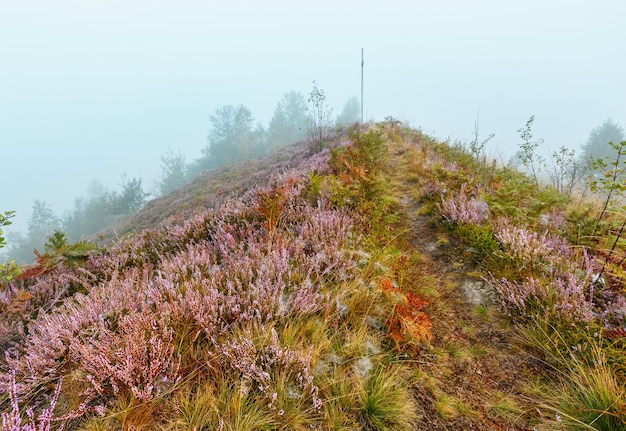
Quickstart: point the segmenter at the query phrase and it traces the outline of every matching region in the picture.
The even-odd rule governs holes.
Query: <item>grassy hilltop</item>
[[[624,297],[624,209],[614,202],[609,183],[590,200],[563,194],[512,168],[494,165],[468,150],[437,141],[417,131],[389,122],[338,133],[318,147],[296,144],[265,160],[211,171],[166,197],[154,200],[137,215],[102,236],[116,242],[90,253],[57,237],[29,270],[0,286],[0,341],[6,354],[0,363],[3,430],[146,430],[515,430],[626,429]]]

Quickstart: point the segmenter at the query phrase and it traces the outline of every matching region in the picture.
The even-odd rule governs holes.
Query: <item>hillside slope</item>
[[[0,339],[6,354],[2,367],[4,429],[20,430],[22,425],[83,430],[201,430],[360,430],[471,430],[584,429],[607,422],[611,429],[621,429],[622,351],[602,349],[609,362],[593,362],[591,354],[604,338],[583,339],[579,330],[603,332],[591,317],[603,304],[573,288],[589,282],[564,239],[544,230],[540,237],[511,224],[539,220],[541,215],[555,214],[563,200],[536,208],[533,193],[511,195],[506,188],[525,180],[507,171],[475,164],[467,154],[400,125],[382,124],[335,138],[319,153],[297,145],[266,162],[213,172],[149,206],[130,223],[115,230],[124,238],[78,265],[60,259],[33,277],[24,277],[3,287],[0,314]],[[554,394],[574,396],[582,391],[564,388],[564,382],[576,382],[567,369],[589,373],[610,369],[616,378],[601,381],[609,389],[605,404],[573,399],[560,406]],[[504,233],[546,242],[529,257],[517,254]],[[619,312],[613,304],[601,314],[607,322]],[[532,275],[535,291],[521,290]],[[551,288],[569,280],[557,296]],[[23,413],[33,407],[36,421]],[[585,360],[596,365],[591,372]]]
[[[189,183],[172,192],[167,195],[153,199],[137,213],[98,234],[107,242],[146,229],[154,229],[164,223],[178,223],[208,209],[218,207],[228,199],[240,196],[252,188],[267,186],[273,174],[294,168],[312,153],[305,142],[298,142],[283,148],[279,151],[260,159],[238,164],[225,166],[204,172]]]

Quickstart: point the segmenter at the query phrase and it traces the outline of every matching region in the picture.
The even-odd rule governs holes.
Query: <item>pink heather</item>
[[[321,405],[308,354],[282,346],[274,329],[270,345],[256,347],[251,339],[235,337],[233,327],[273,327],[287,318],[315,313],[327,307],[326,315],[336,313],[335,300],[322,293],[326,284],[356,276],[358,268],[356,254],[359,239],[352,233],[353,217],[349,212],[333,208],[323,199],[312,205],[304,195],[310,170],[322,174],[330,172],[327,150],[301,165],[275,176],[273,185],[281,187],[287,201],[271,238],[254,206],[260,189],[251,190],[238,199],[228,199],[220,207],[190,218],[181,224],[145,232],[119,242],[103,253],[92,255],[84,269],[59,268],[29,284],[13,283],[0,297],[0,301],[5,305],[0,327],[0,341],[9,346],[4,373],[0,375],[0,387],[12,396],[13,412],[4,414],[4,429],[36,430],[15,424],[19,401],[27,398],[43,386],[55,383],[69,373],[81,377],[88,388],[83,394],[82,409],[62,414],[79,416],[89,410],[102,412],[111,397],[123,392],[141,401],[148,401],[170,390],[184,377],[177,349],[179,329],[191,330],[195,343],[200,343],[221,362],[221,366],[256,384],[272,405],[272,393],[267,393],[273,371],[278,367],[288,373],[317,410]],[[6,315],[19,289],[27,289],[33,298],[20,304],[19,314]],[[53,407],[41,410],[38,421],[44,424]],[[49,429],[38,425],[37,430]]]

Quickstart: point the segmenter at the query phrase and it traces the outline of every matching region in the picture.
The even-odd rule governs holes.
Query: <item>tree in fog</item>
[[[80,241],[87,232],[86,221],[84,216],[85,212],[85,199],[82,197],[76,197],[74,201],[74,205],[73,209],[65,212],[62,219],[63,230],[71,241]]]
[[[243,161],[251,159],[256,150],[254,139],[253,127],[254,119],[250,110],[242,105],[236,107],[232,105],[226,105],[216,110],[210,117],[210,128],[207,140],[207,146],[203,148],[201,158],[196,160],[195,173],[225,164]]]
[[[96,233],[113,224],[123,216],[130,215],[143,207],[149,194],[144,192],[141,179],[137,178],[128,179],[124,174],[121,181],[121,190],[111,192],[98,180],[91,181],[88,187],[86,195],[75,199],[73,210],[65,213],[62,224],[63,230],[71,241],[78,241]]]
[[[307,118],[307,101],[302,93],[291,90],[283,95],[275,108],[273,116],[270,121],[267,136],[267,145],[270,152],[304,138],[306,136]]]
[[[575,150],[562,146],[558,151],[553,151],[549,156],[550,165],[545,164],[546,171],[550,180],[552,186],[558,191],[563,194],[570,196],[587,172],[587,167],[577,159]]]
[[[583,161],[588,162],[592,160],[603,159],[607,159],[611,160],[615,154],[615,150],[608,144],[611,142],[618,144],[625,140],[623,128],[619,125],[610,119],[606,119],[602,125],[595,128],[591,131],[587,140],[582,147],[582,157]]]
[[[268,143],[267,139],[268,135],[268,131],[261,122],[257,122],[256,126],[252,132],[252,140],[253,144],[252,149],[252,154],[254,158],[260,158],[268,153]]]
[[[65,213],[63,220],[63,230],[72,241],[78,241],[91,234],[98,232],[111,223],[110,198],[110,192],[99,180],[95,179],[88,184],[86,195],[75,199],[73,211]]]
[[[28,232],[25,234],[17,232],[12,239],[12,243],[9,249],[9,256],[19,262],[31,262],[35,259],[34,250],[42,250],[47,238],[51,236],[54,232],[60,229],[61,225],[61,221],[55,214],[50,205],[43,201],[34,200],[32,212],[28,222]]]
[[[29,234],[34,237],[44,239],[44,240],[60,227],[60,221],[48,203],[39,200],[35,200],[33,206],[33,211],[28,223]]]
[[[344,106],[342,112],[338,116],[336,121],[337,125],[341,125],[352,124],[360,120],[360,103],[355,95],[348,100]]]
[[[188,166],[184,155],[180,152],[173,152],[170,148],[161,158],[161,169],[162,167],[161,177],[158,185],[160,195],[165,195],[178,188],[187,182],[188,178]]]
[[[331,123],[332,110],[326,103],[326,97],[323,89],[319,88],[316,81],[313,81],[313,88],[308,97],[308,118],[307,131],[310,143],[317,143],[321,146],[324,138],[330,129]]]
[[[526,126],[517,130],[523,142],[518,145],[519,149],[513,157],[513,163],[524,167],[532,176],[536,188],[539,189],[539,182],[541,167],[544,166],[545,162],[544,158],[540,156],[537,149],[544,144],[544,139],[536,139],[533,134],[532,128],[535,118],[533,114],[526,123]]]
[[[114,215],[128,215],[136,212],[144,206],[149,193],[144,192],[142,185],[142,180],[139,178],[133,178],[129,180],[125,174],[123,174],[121,180],[121,192],[112,192],[110,199],[110,212]]]

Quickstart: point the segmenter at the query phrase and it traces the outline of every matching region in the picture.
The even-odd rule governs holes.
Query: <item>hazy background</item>
[[[258,121],[267,124],[280,97],[291,89],[307,94],[316,79],[337,114],[349,97],[360,95],[360,47],[365,49],[365,119],[381,120],[389,114],[438,137],[470,141],[478,109],[482,136],[495,133],[489,151],[511,155],[520,140],[516,131],[534,114],[533,134],[553,150],[562,145],[578,148],[586,139],[590,130],[609,118],[623,125],[626,121],[626,95],[623,21],[626,14],[624,1],[444,1],[286,1],[0,0],[0,211],[16,210],[15,227],[24,230],[35,198],[50,203],[59,216],[86,192],[87,184],[95,177],[111,188],[117,188],[122,174],[143,179],[144,189],[150,191],[160,172],[160,157],[170,148],[181,151],[189,160],[198,157],[206,141],[209,114],[225,104],[248,106]]]

